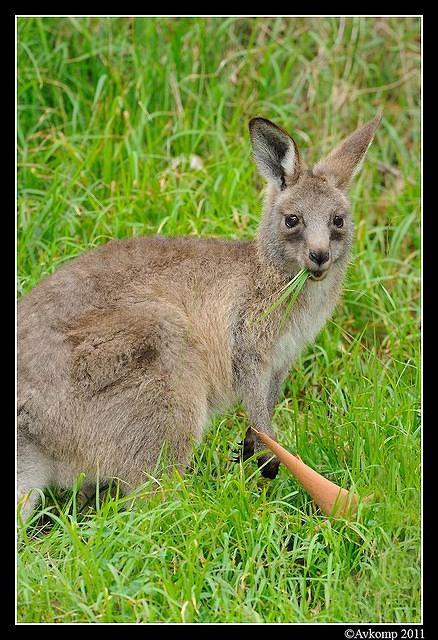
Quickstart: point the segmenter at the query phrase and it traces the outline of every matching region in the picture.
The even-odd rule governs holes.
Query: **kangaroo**
[[[69,488],[79,474],[84,473],[86,486],[93,487],[97,478],[122,480],[121,489],[127,493],[143,483],[155,468],[164,444],[171,464],[184,471],[190,460],[193,443],[199,443],[212,416],[242,402],[251,425],[275,438],[270,420],[287,372],[305,346],[313,341],[333,311],[339,297],[352,246],[353,222],[347,190],[371,143],[381,118],[380,114],[349,136],[327,156],[309,169],[302,160],[294,140],[285,131],[263,117],[252,118],[249,125],[254,160],[267,185],[264,210],[255,240],[239,241],[209,238],[148,236],[111,241],[67,263],[25,295],[18,303],[18,380],[17,489],[24,516],[36,507],[38,490],[50,486]],[[311,273],[285,322],[283,304],[268,315],[264,313],[288,281],[303,268]],[[249,427],[244,440],[242,455],[244,460],[265,448]],[[264,477],[275,478],[279,460],[268,454],[257,457]]]

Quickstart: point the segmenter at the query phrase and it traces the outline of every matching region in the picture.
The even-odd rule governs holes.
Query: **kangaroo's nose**
[[[329,260],[329,251],[309,251],[309,256],[312,261],[320,266],[325,263]]]

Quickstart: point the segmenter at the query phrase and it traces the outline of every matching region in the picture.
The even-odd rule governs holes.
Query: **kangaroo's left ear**
[[[256,117],[249,122],[249,126],[254,158],[260,173],[269,182],[274,184],[281,190],[285,188],[287,183],[291,184],[298,178],[300,171],[300,159],[298,150],[294,141],[288,133],[270,121],[264,118]]]
[[[351,179],[358,171],[372,141],[376,130],[383,116],[379,113],[370,121],[356,130],[354,133],[349,136],[327,156],[318,162],[313,169],[313,174],[327,177],[336,187],[343,190],[347,189]]]

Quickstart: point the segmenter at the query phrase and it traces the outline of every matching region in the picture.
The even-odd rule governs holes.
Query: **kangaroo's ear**
[[[300,169],[300,160],[298,151],[294,141],[286,132],[268,120],[260,117],[250,119],[249,126],[254,158],[260,173],[269,181],[275,183],[280,189],[284,189],[287,184],[291,184],[297,179]]]
[[[349,136],[328,155],[317,163],[313,169],[313,174],[327,177],[334,185],[343,190],[347,188],[353,176],[359,171],[361,164],[372,141],[376,130],[381,120],[382,115],[378,114],[370,121],[359,128]]]

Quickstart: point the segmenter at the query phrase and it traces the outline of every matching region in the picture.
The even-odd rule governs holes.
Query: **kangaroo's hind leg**
[[[166,468],[177,467],[182,474],[185,470],[192,455],[194,445],[200,442],[208,418],[206,394],[201,384],[186,371],[186,375],[159,377],[151,377],[146,384],[127,388],[118,393],[113,390],[111,394],[103,394],[99,401],[98,417],[93,420],[93,432],[88,431],[88,441],[95,456],[94,466],[107,478],[117,478],[123,481],[120,487],[123,493],[129,492],[146,482],[150,476],[156,477]]]
[[[72,352],[71,376],[74,386],[74,396],[81,398],[81,417],[70,431],[67,450],[74,451],[76,469],[108,479],[117,478],[122,481],[121,487],[126,493],[144,483],[150,475],[158,474],[164,447],[169,466],[177,466],[182,472],[189,462],[193,444],[200,441],[208,416],[208,407],[204,360],[192,342],[190,323],[183,312],[163,302],[146,300],[124,308],[94,313],[83,319],[69,334]]]

